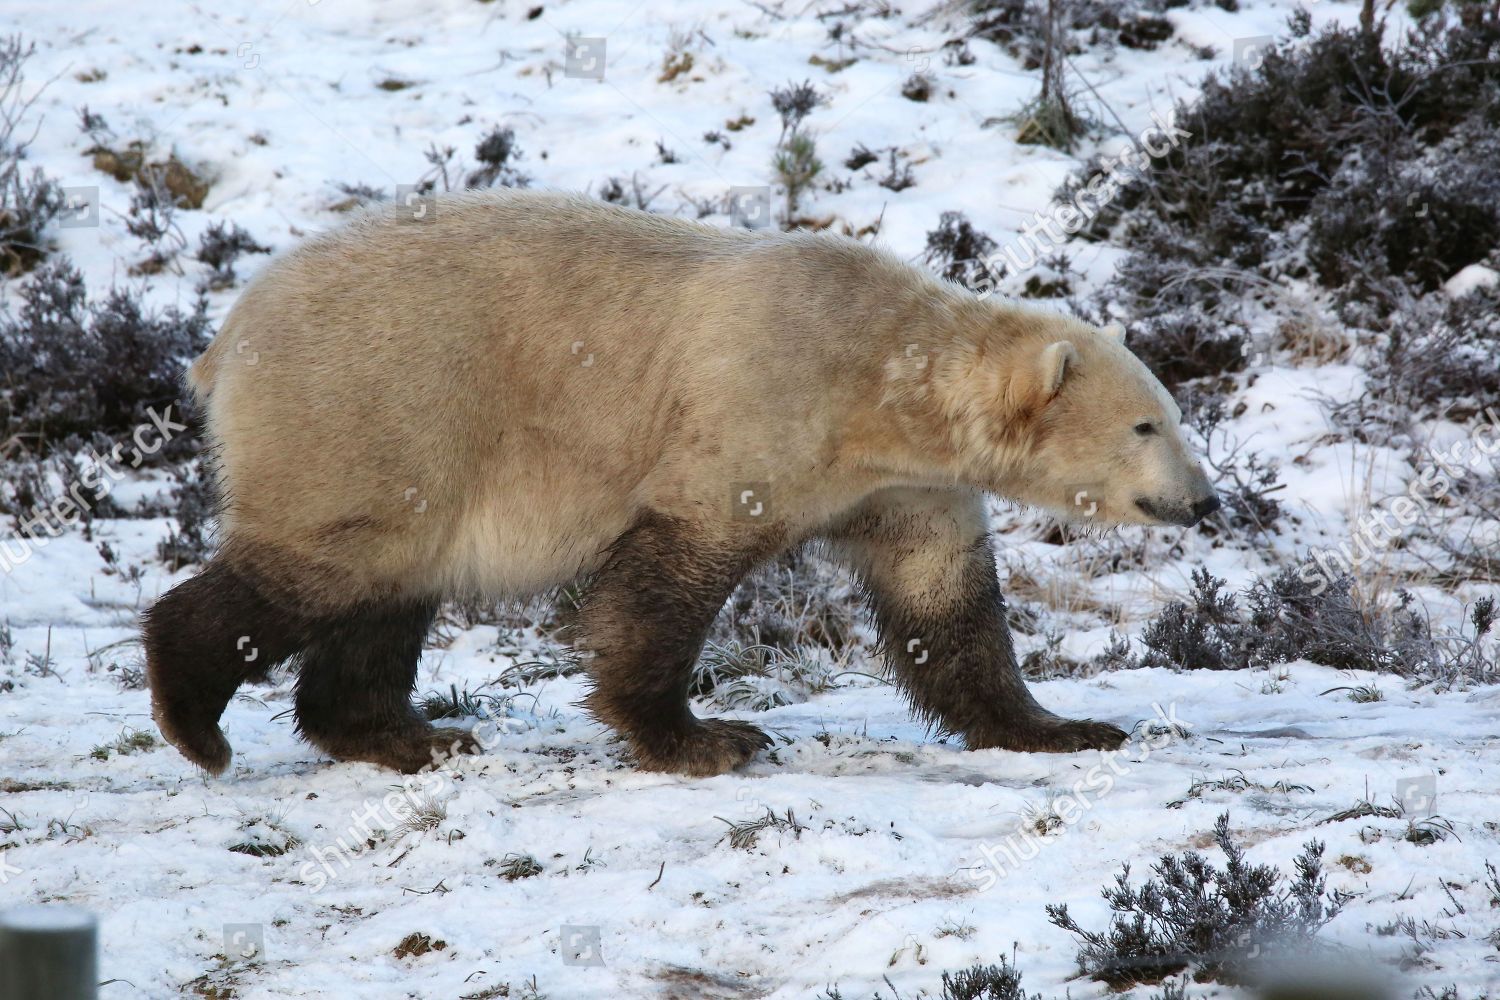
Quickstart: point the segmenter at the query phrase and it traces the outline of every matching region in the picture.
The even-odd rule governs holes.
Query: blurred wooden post
[[[97,923],[86,910],[55,904],[22,906],[0,912],[0,1000],[97,1000]]]

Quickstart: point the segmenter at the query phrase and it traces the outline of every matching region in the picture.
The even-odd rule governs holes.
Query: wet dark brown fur
[[[739,548],[696,536],[689,525],[671,518],[649,513],[612,545],[607,560],[588,585],[579,620],[578,649],[592,654],[594,686],[585,704],[596,717],[629,740],[641,768],[712,776],[742,764],[771,741],[749,722],[697,719],[687,707],[691,673],[713,619],[741,579],[757,562],[775,552],[777,541],[748,531]]]
[[[278,590],[263,580],[258,586],[221,557],[159,600],[142,618],[155,719],[165,738],[210,772],[220,773],[230,764],[231,749],[217,723],[241,683],[266,681],[272,668],[291,660],[299,670],[294,711],[302,737],[338,760],[369,761],[411,774],[452,754],[477,749],[468,730],[432,726],[417,714],[410,699],[422,646],[437,606],[431,602],[395,601],[363,604],[332,616],[310,616],[289,594],[282,600],[267,598]]]
[[[968,749],[1001,748],[1019,751],[1070,751],[1119,745],[1126,735],[1115,726],[1090,720],[1068,721],[1044,709],[1033,699],[1018,669],[988,535],[977,522],[930,517],[906,497],[899,503],[874,501],[835,535],[833,541],[859,573],[895,680],[919,716],[941,732],[962,736]],[[902,563],[909,563],[918,550],[933,571],[917,585],[903,578]]]

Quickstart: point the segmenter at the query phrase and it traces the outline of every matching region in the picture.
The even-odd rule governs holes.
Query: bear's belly
[[[629,528],[633,514],[625,498],[611,495],[596,483],[581,489],[528,489],[513,481],[512,488],[493,489],[476,498],[468,513],[457,522],[445,557],[438,568],[444,590],[510,597],[526,596],[571,582],[601,566],[610,544]]]

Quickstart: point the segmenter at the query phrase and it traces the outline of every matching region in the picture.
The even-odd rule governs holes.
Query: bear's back
[[[843,304],[854,281],[823,281],[801,258],[824,256],[854,268],[881,256],[852,242],[817,236],[725,230],[566,196],[521,192],[483,193],[439,198],[424,222],[408,218],[409,207],[381,207],[307,242],[271,263],[244,292],[193,373],[219,453],[230,533],[257,535],[382,579],[400,578],[412,564],[509,567],[513,581],[544,584],[554,562],[568,575],[627,525],[633,492],[680,437],[713,443],[726,425],[797,410],[797,352],[820,352],[811,319],[790,324],[766,321],[780,309],[807,308],[801,286],[826,285],[829,302]],[[848,351],[840,347],[825,364],[849,365]]]

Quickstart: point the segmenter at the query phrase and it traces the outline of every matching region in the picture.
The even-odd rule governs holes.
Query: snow
[[[1478,264],[1472,264],[1461,269],[1442,285],[1445,293],[1456,300],[1478,289],[1494,287],[1500,280],[1500,272]]]
[[[1064,827],[1025,845],[1036,855],[1000,877],[989,859],[1102,760],[1097,752],[1054,756],[964,750],[925,734],[890,686],[855,677],[802,703],[750,714],[778,743],[741,772],[702,781],[639,773],[578,706],[578,678],[551,678],[509,692],[489,750],[402,792],[401,776],[366,765],[331,764],[294,737],[287,681],[243,689],[224,720],[237,755],[225,777],[207,780],[166,746],[107,748],[135,731],[153,732],[146,692],[117,682],[140,662],[135,616],[190,571],[168,574],[154,554],[170,523],[160,519],[106,521],[50,539],[0,576],[0,619],[14,634],[12,660],[0,672],[0,810],[0,903],[82,906],[100,917],[102,997],[153,998],[231,988],[235,997],[460,997],[501,984],[566,1000],[627,997],[808,997],[837,982],[844,996],[937,994],[940,971],[1014,955],[1029,992],[1099,998],[1102,985],[1074,978],[1076,942],[1046,921],[1044,905],[1064,901],[1083,926],[1101,928],[1109,915],[1099,891],[1127,861],[1138,879],[1158,855],[1206,846],[1216,815],[1227,810],[1253,861],[1289,866],[1305,841],[1324,840],[1330,887],[1354,896],[1324,934],[1359,953],[1394,961],[1411,939],[1374,930],[1401,917],[1442,930],[1421,962],[1386,979],[1403,990],[1457,983],[1463,996],[1500,980],[1484,862],[1500,859],[1494,756],[1500,744],[1500,690],[1410,691],[1395,679],[1297,663],[1272,671],[1225,673],[1134,670],[1032,685],[1055,712],[1111,721],[1135,733],[1111,784]],[[694,202],[765,184],[779,127],[766,91],[808,77],[829,97],[807,120],[829,172],[849,186],[810,195],[803,214],[880,227],[879,241],[916,261],[941,211],[960,210],[1004,246],[1091,152],[1119,152],[1120,135],[1071,155],[1016,143],[1003,119],[1035,94],[1039,78],[991,43],[972,40],[973,65],[947,66],[940,47],[961,28],[953,5],[916,5],[851,21],[859,46],[829,42],[829,5],[702,0],[686,6],[438,1],[153,4],[12,2],[0,19],[39,43],[29,74],[43,118],[30,158],[68,186],[99,189],[101,225],[56,233],[95,291],[123,282],[139,251],[122,222],[131,191],[90,166],[74,112],[85,103],[123,137],[146,137],[215,177],[205,209],[178,216],[191,246],[211,221],[232,219],[278,250],[340,222],[338,183],[415,184],[429,144],[455,146],[465,159],[490,125],[514,127],[535,186],[579,191],[638,174],[660,210],[695,216]],[[1214,547],[1204,537],[1137,530],[1144,568],[1111,568],[1086,539],[1066,547],[1041,542],[1041,517],[997,503],[993,514],[1001,569],[1064,596],[1055,621],[1070,656],[1098,653],[1113,629],[1136,633],[1201,563],[1236,587],[1312,546],[1338,543],[1371,502],[1402,492],[1411,467],[1391,449],[1329,436],[1328,406],[1363,392],[1357,363],[1305,367],[1273,354],[1242,385],[1232,436],[1280,462],[1294,524],[1257,547]],[[1210,4],[1169,10],[1178,38],[1153,52],[1086,50],[1075,64],[1133,134],[1231,57],[1236,40],[1282,33],[1291,2],[1243,1],[1233,14]],[[448,627],[423,658],[418,691],[474,690],[552,649],[536,631]],[[911,164],[917,185],[897,193],[877,185],[885,160],[853,173],[839,166],[857,142]],[[1363,800],[1384,806],[1430,779],[1437,796],[1402,818],[1327,819]],[[568,35],[607,41],[604,81],[564,75]],[[199,265],[148,282],[153,302],[189,304]],[[728,843],[729,825],[766,815],[794,816],[796,828],[764,830],[747,850]],[[1086,244],[1069,248],[1086,282],[1107,277],[1119,251]],[[696,58],[689,74],[657,82],[674,37]],[[938,81],[928,104],[903,99],[900,83],[920,69]],[[1452,834],[1427,846],[1403,838],[1430,811]],[[1155,705],[1187,726],[1187,739],[1149,738]],[[510,882],[500,869],[514,855],[534,856],[542,873]],[[117,499],[155,495],[170,484],[132,474]],[[1319,2],[1312,20],[1354,21],[1357,4]],[[102,563],[100,541],[144,573],[134,581]],[[397,959],[397,945],[418,931],[444,946]],[[1470,267],[1449,282],[1454,296],[1496,277]],[[1248,788],[1189,791],[1197,781],[1238,775]],[[838,74],[807,63],[813,55],[859,60]],[[1376,685],[1384,699],[1355,704],[1341,688]],[[1193,986],[1192,996],[1249,996],[1227,987]],[[733,148],[703,142],[707,130],[723,131]],[[233,301],[233,290],[214,294],[216,317]],[[408,822],[435,803],[431,829]],[[659,163],[658,139],[682,160]]]

